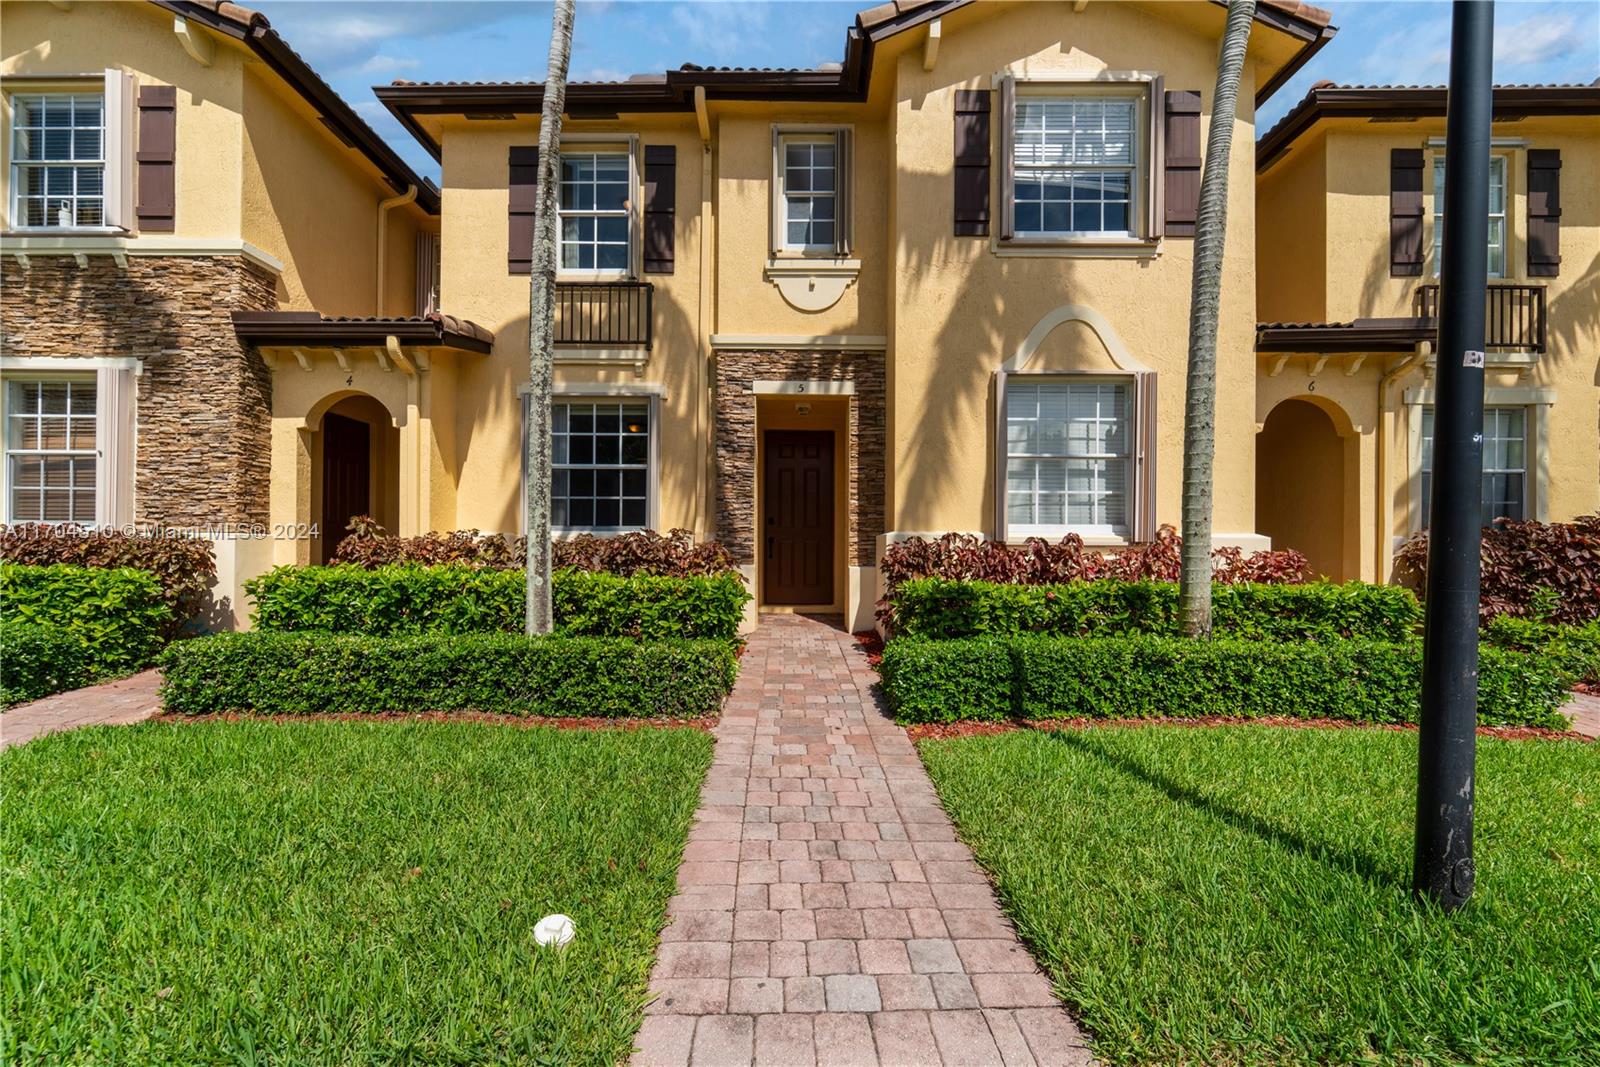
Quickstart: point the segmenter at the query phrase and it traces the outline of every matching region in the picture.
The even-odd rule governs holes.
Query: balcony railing
[[[648,282],[619,281],[615,282],[557,282],[555,288],[554,315],[555,344],[566,345],[650,348],[653,338],[653,284]]]
[[[1546,341],[1546,303],[1544,286],[1489,283],[1487,290],[1486,344],[1488,348],[1544,352]],[[1415,296],[1417,317],[1437,320],[1439,312],[1439,287],[1436,283],[1418,286]]]

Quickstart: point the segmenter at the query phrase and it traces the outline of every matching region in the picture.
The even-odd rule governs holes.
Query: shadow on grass
[[[1144,766],[1122,754],[1111,751],[1088,732],[1048,731],[1052,739],[1098,759],[1115,770],[1154,787],[1176,802],[1206,813],[1232,827],[1254,835],[1268,842],[1341,870],[1353,872],[1379,887],[1406,890],[1410,882],[1366,853],[1312,840],[1250,814],[1233,809],[1201,791]]]

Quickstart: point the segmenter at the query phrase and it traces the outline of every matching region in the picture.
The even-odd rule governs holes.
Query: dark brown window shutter
[[[537,146],[511,146],[509,156],[509,196],[508,271],[512,274],[531,274],[531,263],[534,222],[537,198],[537,178],[539,151]]]
[[[676,183],[675,179],[676,147],[671,145],[645,145],[644,150],[644,219],[643,270],[647,273],[672,274],[674,269]]]
[[[1528,249],[1527,272],[1530,277],[1553,277],[1558,275],[1560,262],[1560,187],[1561,155],[1557,149],[1530,149],[1528,153],[1527,174]]]
[[[173,232],[175,212],[175,176],[174,171],[176,115],[175,87],[148,84],[140,89],[137,98],[138,124],[136,162],[136,222],[140,232]]]
[[[1391,189],[1391,277],[1421,276],[1424,265],[1423,232],[1423,177],[1424,155],[1422,149],[1392,149],[1390,169]]]
[[[1195,90],[1172,90],[1164,93],[1164,233],[1169,236],[1194,236],[1197,217],[1201,174],[1201,93]]]
[[[957,90],[955,94],[954,141],[954,236],[987,236],[990,231],[991,143],[991,92],[987,90]]]

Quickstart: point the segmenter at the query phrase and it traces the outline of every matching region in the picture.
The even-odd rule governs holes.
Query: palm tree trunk
[[[539,137],[536,209],[530,272],[529,352],[530,366],[527,420],[525,482],[527,548],[526,631],[529,635],[549,634],[554,626],[551,598],[551,498],[552,476],[551,403],[553,377],[553,317],[558,237],[557,198],[560,169],[560,134],[575,15],[575,0],[555,0]]]
[[[1229,0],[1203,166],[1196,227],[1186,390],[1180,582],[1180,613],[1183,632],[1190,637],[1208,636],[1211,630],[1213,481],[1216,385],[1216,346],[1225,240],[1230,156],[1239,82],[1256,6],[1255,0]]]

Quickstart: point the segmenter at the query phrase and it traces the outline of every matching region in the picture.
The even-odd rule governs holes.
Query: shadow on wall
[[[937,499],[950,491],[950,465],[978,442],[986,455],[992,450],[996,415],[993,373],[1009,358],[1040,316],[1011,306],[1049,304],[1042,310],[1072,301],[1074,260],[992,258],[989,237],[955,237],[946,223],[937,242],[911,241],[898,226],[895,298],[906,314],[936,323],[931,351],[920,355],[931,362],[923,395],[908,396],[900,374],[891,370],[887,458],[894,475],[886,526],[905,525],[908,500]],[[904,203],[942,206],[951,202],[951,175],[901,171],[898,187]],[[997,492],[994,461],[983,463],[977,529],[992,533]],[[1059,299],[1041,301],[1036,282],[1047,270],[1058,283]],[[936,287],[935,278],[985,279],[947,292]],[[897,413],[917,413],[909,434],[897,424]],[[895,363],[902,368],[919,354],[895,351]],[[1033,286],[1024,295],[1018,286]],[[951,269],[955,263],[971,269]]]
[[[640,280],[657,282],[653,303],[654,343],[642,378],[635,379],[631,365],[622,368],[556,364],[557,393],[563,376],[571,381],[605,381],[625,385],[662,384],[668,394],[659,400],[657,486],[662,502],[695,498],[695,512],[703,512],[709,489],[711,404],[707,384],[710,372],[695,348],[696,326],[677,301],[664,298],[662,283],[670,276],[642,275]],[[455,459],[451,473],[459,493],[463,473],[478,450],[485,450],[501,474],[479,491],[501,502],[491,529],[520,535],[523,530],[524,435],[521,388],[529,381],[529,317],[524,313],[497,326],[494,350],[487,358],[468,357],[457,363],[456,426]],[[677,462],[666,456],[668,427],[686,428],[679,440],[692,440],[700,450],[694,463]],[[513,426],[516,438],[509,442],[488,437],[484,425]],[[676,517],[662,512],[662,527],[680,525]],[[677,271],[695,269],[694,263],[680,258]],[[462,398],[479,396],[478,408],[468,408]],[[671,339],[680,339],[689,351],[671,348]],[[706,528],[711,531],[715,514],[708,514]]]

